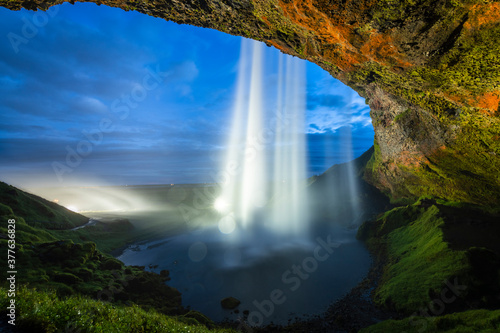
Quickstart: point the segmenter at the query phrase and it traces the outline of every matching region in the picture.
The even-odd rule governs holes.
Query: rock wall
[[[216,29],[231,34],[257,39],[284,52],[316,63],[365,97],[371,108],[375,135],[375,153],[365,174],[366,178],[396,200],[424,195],[433,195],[451,200],[471,202],[498,209],[500,195],[500,2],[484,0],[378,0],[154,0],[95,0],[96,3],[139,12],[177,22]],[[0,0],[0,5],[15,10],[22,8],[45,10],[62,0]]]

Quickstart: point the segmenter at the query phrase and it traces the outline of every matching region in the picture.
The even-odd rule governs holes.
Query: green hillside
[[[117,227],[106,228],[99,224],[77,230],[69,229],[87,222],[88,218],[70,211],[63,207],[0,182],[0,252],[7,254],[10,239],[9,221],[15,220],[15,245],[14,253],[16,276],[16,299],[17,304],[16,327],[29,332],[62,332],[70,327],[72,332],[123,332],[127,331],[142,332],[207,332],[216,326],[209,319],[200,313],[186,309],[181,305],[181,293],[164,283],[169,280],[169,272],[165,270],[158,274],[146,271],[144,267],[127,266],[99,249],[93,241],[94,236],[106,249],[111,244],[115,246],[119,243],[104,240],[116,238],[121,242],[130,231],[125,223],[116,223]],[[5,317],[11,297],[7,297],[9,285],[6,279],[0,282],[0,306],[0,315]],[[7,255],[1,255],[0,266],[7,267]],[[215,332],[231,332],[218,328]]]
[[[5,205],[9,207],[14,215],[21,217],[25,220],[28,225],[41,227],[45,229],[67,229],[79,226],[87,223],[88,219],[87,217],[71,211],[59,205],[32,194],[27,193],[0,181],[0,214],[4,214],[9,213]]]

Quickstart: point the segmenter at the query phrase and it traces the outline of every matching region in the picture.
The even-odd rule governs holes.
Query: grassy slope
[[[386,322],[367,328],[362,332],[399,332],[403,329],[413,333],[419,331],[424,323],[428,323],[429,332],[494,332],[500,321],[500,311],[476,311],[460,312],[435,319],[414,317],[425,315],[430,312],[432,300],[441,299],[442,292],[449,292],[446,282],[458,281],[458,285],[465,285],[466,289],[459,292],[456,300],[445,304],[444,313],[474,308],[499,308],[498,300],[500,280],[498,274],[500,267],[498,259],[497,248],[493,248],[482,241],[483,237],[468,236],[469,230],[463,228],[471,222],[461,223],[461,219],[472,217],[480,225],[485,226],[482,232],[495,231],[497,218],[469,208],[451,207],[428,200],[422,200],[414,204],[396,208],[385,213],[375,221],[367,222],[358,230],[358,237],[364,240],[373,252],[377,254],[384,266],[384,273],[374,295],[374,300],[378,305],[388,307],[413,316],[403,320]]]
[[[382,218],[383,224],[382,229],[387,224],[404,224],[386,235],[387,251],[390,263],[384,277],[384,282],[377,291],[375,301],[380,304],[392,304],[398,311],[411,311],[425,305],[430,301],[429,294],[438,294],[443,287],[443,281],[450,279],[454,276],[463,276],[467,269],[467,258],[464,251],[452,251],[443,240],[443,234],[440,228],[444,222],[437,207],[433,206],[427,209],[412,206],[395,209],[385,214]]]
[[[69,239],[76,243],[80,243],[90,241],[96,243],[98,249],[103,252],[108,254],[117,249],[134,240],[140,236],[140,232],[136,230],[131,230],[123,225],[114,227],[111,223],[102,223],[100,222],[95,225],[75,230],[57,230],[51,231],[51,234],[58,239]]]
[[[144,271],[144,267],[125,267],[122,263],[99,250],[94,242],[85,241],[97,236],[102,240],[102,247],[111,249],[116,242],[107,242],[106,238],[120,239],[120,234],[123,238],[127,231],[115,231],[112,236],[102,225],[75,231],[52,229],[72,227],[88,219],[45,200],[0,182],[0,252],[7,253],[7,220],[16,219],[16,268],[18,272],[17,286],[24,285],[16,296],[18,314],[16,326],[39,332],[52,332],[64,330],[69,324],[75,332],[80,329],[86,332],[122,332],[126,331],[145,332],[167,331],[172,332],[205,332],[215,325],[202,314],[182,308],[180,294],[177,290],[164,284],[169,280],[167,270],[160,275]],[[7,300],[5,288],[7,284],[5,280],[0,283],[2,309],[6,309]],[[0,256],[0,267],[7,267],[6,256]],[[85,313],[85,320],[73,320],[81,317],[78,313]],[[7,310],[0,310],[1,315],[5,314]],[[51,223],[35,223],[43,220]],[[6,204],[12,204],[13,208]]]
[[[29,332],[86,332],[90,333],[153,332],[202,332],[227,333],[235,331],[228,329],[219,329],[215,328],[210,330],[204,326],[200,326],[194,316],[187,315],[175,317],[168,317],[154,310],[147,311],[135,305],[128,306],[116,305],[106,302],[98,301],[79,295],[72,296],[62,299],[52,292],[43,292],[21,287],[16,298],[16,308],[19,315],[16,321],[16,326],[20,329]],[[9,299],[5,288],[0,288],[0,303],[3,310],[8,306]]]
[[[0,181],[0,203],[9,207],[16,216],[23,217],[26,222],[32,226],[37,226],[46,229],[67,229],[85,224],[89,220],[85,216],[75,213],[63,207],[35,195],[27,193]]]

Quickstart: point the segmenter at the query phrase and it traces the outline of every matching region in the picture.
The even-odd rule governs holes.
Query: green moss
[[[57,272],[53,272],[53,280],[57,282],[60,282],[67,285],[71,285],[75,284],[83,282],[82,281],[82,280],[76,276],[70,273]]]
[[[426,305],[432,300],[431,295],[439,294],[444,286],[444,282],[458,276],[465,280],[469,267],[466,251],[452,251],[444,240],[441,228],[444,223],[439,210],[435,205],[425,209],[418,204],[396,208],[386,213],[377,220],[363,225],[358,232],[358,237],[367,241],[368,245],[377,251],[383,251],[388,259],[381,282],[375,293],[374,299],[377,304],[387,306],[402,312],[410,313],[421,307]]]
[[[186,320],[190,322],[193,322],[197,325],[201,324],[206,326],[209,327],[214,327],[215,325],[213,321],[211,320],[206,316],[199,312],[195,311],[190,311],[182,316],[176,317],[180,320]]]
[[[411,111],[412,110],[408,109],[403,112],[399,114],[394,118],[394,122],[397,122],[403,120]]]
[[[410,19],[415,18],[416,14],[420,12],[424,13],[429,17],[449,17],[456,18],[457,13],[461,13],[466,9],[468,4],[484,2],[481,0],[452,0],[441,2],[439,6],[436,6],[436,2],[431,0],[381,0],[373,10],[372,16],[374,23],[382,27],[390,26]]]
[[[357,68],[348,74],[348,79],[354,86],[358,85],[363,86],[375,82],[386,91],[391,94],[398,97],[403,103],[406,102],[408,106],[415,105],[432,112],[439,118],[446,121],[449,117],[448,110],[458,108],[455,104],[443,97],[436,94],[432,93],[430,88],[424,86],[409,73],[399,74],[393,73],[388,66],[384,66],[374,62],[367,62]]]
[[[109,258],[103,261],[102,262],[100,268],[104,270],[114,270],[123,268],[123,264],[118,260],[113,258]]]
[[[461,115],[460,128],[460,133],[457,137],[456,142],[443,150],[429,156],[429,163],[425,168],[406,170],[419,178],[419,184],[404,184],[407,190],[416,196],[429,195],[445,198],[449,201],[466,202],[483,206],[487,210],[494,212],[499,211],[500,191],[500,175],[498,171],[500,167],[500,160],[498,156],[500,152],[500,142],[495,138],[500,136],[500,122],[487,116],[474,115],[464,111]]]
[[[389,214],[382,219],[386,223],[391,222],[390,228],[397,227],[387,235],[387,249],[391,264],[385,272],[384,282],[376,292],[375,301],[380,304],[392,304],[398,311],[411,311],[428,304],[430,294],[439,294],[443,287],[444,281],[455,276],[462,276],[467,269],[467,258],[465,252],[450,250],[443,239],[443,233],[439,227],[443,225],[443,220],[439,216],[439,210],[435,205],[420,213],[410,206],[410,212],[402,209],[403,213],[410,214],[402,214],[397,210]],[[398,226],[407,222],[407,226]]]

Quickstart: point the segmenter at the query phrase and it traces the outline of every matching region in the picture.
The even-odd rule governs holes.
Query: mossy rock
[[[101,263],[100,268],[104,270],[110,270],[121,269],[123,264],[118,260],[113,258],[108,258]]]
[[[195,319],[197,323],[202,324],[208,327],[211,327],[215,325],[213,321],[203,314],[197,311],[189,311],[189,312],[182,316],[182,317],[191,319]]]
[[[162,270],[160,271],[160,275],[164,280],[165,281],[170,281],[171,277],[170,279],[170,272],[167,270]]]
[[[103,290],[103,287],[97,284],[93,283],[82,283],[75,286],[75,289],[80,293],[94,297],[101,291]]]
[[[5,204],[0,203],[0,216],[14,215],[14,214],[12,210],[9,206],[3,205]]]
[[[74,294],[74,290],[71,287],[64,284],[61,284],[57,287],[56,292],[58,297],[61,298],[72,296]]]
[[[69,273],[61,272],[55,272],[53,275],[53,280],[57,282],[60,282],[66,284],[70,284],[68,285],[80,283],[83,281],[81,279],[73,274]]]
[[[90,269],[82,267],[83,268],[78,269],[76,275],[84,281],[88,281],[92,279],[93,275],[93,273]]]
[[[220,301],[222,308],[230,310],[232,310],[238,307],[241,303],[242,302],[233,297],[227,297],[223,299]]]

